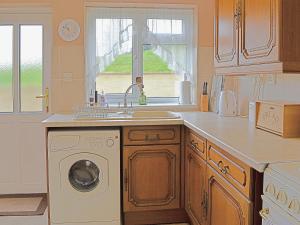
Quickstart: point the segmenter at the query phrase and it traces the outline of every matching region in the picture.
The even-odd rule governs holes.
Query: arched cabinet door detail
[[[123,180],[124,204],[124,211],[144,211],[151,210],[174,209],[178,208],[180,203],[180,145],[155,145],[153,146],[125,146],[124,149]]]
[[[214,47],[215,55],[215,67],[223,67],[238,66],[238,27],[236,27],[236,9],[237,5],[236,0],[216,0],[215,17],[216,15],[215,22],[215,49]]]
[[[185,208],[190,218],[193,225],[201,225],[205,224],[206,216],[206,183],[207,185],[206,178],[206,163],[194,150],[187,146],[187,152],[185,162],[186,162],[185,181]]]
[[[250,212],[251,206],[251,202],[238,191],[231,185],[213,169],[209,165],[208,168],[208,224],[213,225],[251,225],[251,218]]]
[[[240,48],[239,59],[240,65],[258,64],[264,62],[264,63],[271,62],[279,62],[279,38],[280,40],[279,31],[279,9],[278,11],[279,4],[278,0],[243,0],[241,4],[241,21],[240,44]]]

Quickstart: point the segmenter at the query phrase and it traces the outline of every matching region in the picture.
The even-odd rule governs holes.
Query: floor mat
[[[42,215],[47,207],[47,203],[46,196],[44,195],[6,195],[4,196],[0,196],[0,216],[27,216]]]

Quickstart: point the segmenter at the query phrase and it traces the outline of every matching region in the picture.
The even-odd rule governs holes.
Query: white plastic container
[[[249,102],[249,123],[254,124],[255,124],[256,120],[256,102]]]

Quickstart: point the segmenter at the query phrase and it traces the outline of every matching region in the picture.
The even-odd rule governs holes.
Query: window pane
[[[103,91],[111,94],[124,93],[128,87],[128,86],[132,84],[132,19],[96,19],[96,48],[97,66],[96,89],[99,91]]]
[[[21,111],[25,112],[32,111],[42,111],[42,103],[43,103],[41,99],[36,99],[36,96],[42,95],[43,83],[43,27],[40,25],[22,25],[20,28],[20,89],[21,107]]]
[[[183,80],[183,76],[181,71],[184,71],[186,66],[186,53],[187,49],[185,45],[171,45],[144,45],[143,63],[144,73],[144,86],[145,93],[147,97],[179,97],[179,82]]]
[[[12,68],[13,62],[12,64],[13,58],[13,26],[0,26],[0,112],[12,112],[13,110],[13,75]]]
[[[174,20],[164,19],[166,20],[160,19],[148,19],[147,22],[148,30],[153,33],[158,34],[181,34],[183,33],[183,29],[182,27],[183,25],[182,20]]]

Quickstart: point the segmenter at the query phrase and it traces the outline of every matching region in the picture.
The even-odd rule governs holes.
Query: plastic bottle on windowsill
[[[102,90],[100,95],[99,96],[99,103],[100,107],[106,107],[107,103],[106,98],[106,96],[103,90]]]
[[[147,105],[147,98],[144,92],[145,91],[141,91],[141,93],[139,97],[139,105]]]

